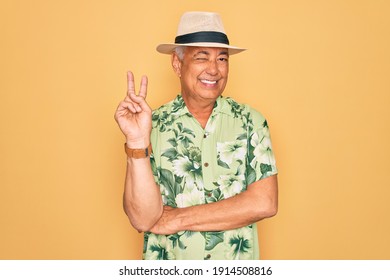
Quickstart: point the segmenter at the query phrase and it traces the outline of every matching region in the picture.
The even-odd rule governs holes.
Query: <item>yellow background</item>
[[[140,259],[142,247],[142,235],[132,229],[122,209],[121,203],[125,170],[124,138],[113,119],[115,108],[126,93],[126,70],[133,70],[138,83],[141,74],[148,74],[150,83],[148,100],[153,108],[173,98],[179,90],[178,82],[171,69],[169,56],[159,54],[154,50],[157,43],[173,41],[180,15],[187,10],[206,10],[220,12],[232,44],[248,48],[244,53],[231,57],[230,79],[225,94],[245,103],[249,103],[263,113],[268,120],[279,170],[280,204],[278,215],[271,219],[259,222],[262,259],[390,259],[390,164],[390,112],[390,6],[388,1],[297,0],[225,1],[184,0],[52,1],[2,0],[0,7],[0,259]]]

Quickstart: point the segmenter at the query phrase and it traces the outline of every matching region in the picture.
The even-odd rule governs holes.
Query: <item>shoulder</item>
[[[245,119],[257,125],[263,125],[263,123],[267,121],[266,120],[263,114],[259,111],[248,104],[238,102],[232,98],[230,97],[225,97],[221,99],[224,104],[224,107],[226,111],[230,111],[230,112],[234,117],[239,118]]]
[[[158,127],[160,132],[166,131],[167,127],[169,127],[181,116],[187,113],[188,110],[181,95],[178,95],[175,99],[163,105],[156,109],[152,113],[152,128],[156,128]]]
[[[152,113],[153,116],[157,116],[164,113],[164,112],[168,112],[167,113],[171,111],[173,100],[169,102],[162,105],[156,109],[153,110]]]
[[[158,108],[154,110],[153,110],[152,114],[155,115],[167,114],[176,113],[183,109],[185,106],[185,104],[183,98],[179,94],[175,99],[162,105]]]

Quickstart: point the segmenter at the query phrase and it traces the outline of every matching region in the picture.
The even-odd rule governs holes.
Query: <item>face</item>
[[[229,66],[229,57],[228,50],[224,48],[196,47],[185,47],[184,56],[182,60],[174,53],[172,59],[172,64],[176,74],[180,77],[181,85],[182,95],[185,100],[202,101],[208,101],[212,102],[221,95],[227,83]]]

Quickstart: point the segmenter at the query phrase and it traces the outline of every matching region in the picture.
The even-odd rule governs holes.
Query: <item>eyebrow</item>
[[[209,55],[210,53],[206,51],[199,51],[195,53],[194,56],[201,55],[199,54]]]
[[[196,56],[200,54],[209,55],[211,54],[207,51],[203,50],[202,50],[198,52],[193,55]],[[222,51],[217,55],[229,55],[228,51]]]
[[[229,55],[228,51],[223,51],[218,54],[220,55]]]

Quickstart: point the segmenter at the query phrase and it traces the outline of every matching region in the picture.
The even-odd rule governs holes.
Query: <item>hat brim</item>
[[[179,44],[169,44],[171,43],[165,44],[161,44],[156,47],[157,51],[163,54],[172,54],[172,53],[175,49],[176,48],[181,46],[186,47],[186,46],[197,47],[211,47],[224,48],[228,49],[229,55],[233,55],[241,52],[246,50],[246,49],[220,43],[216,43],[206,42],[205,43],[199,42],[199,43]]]

